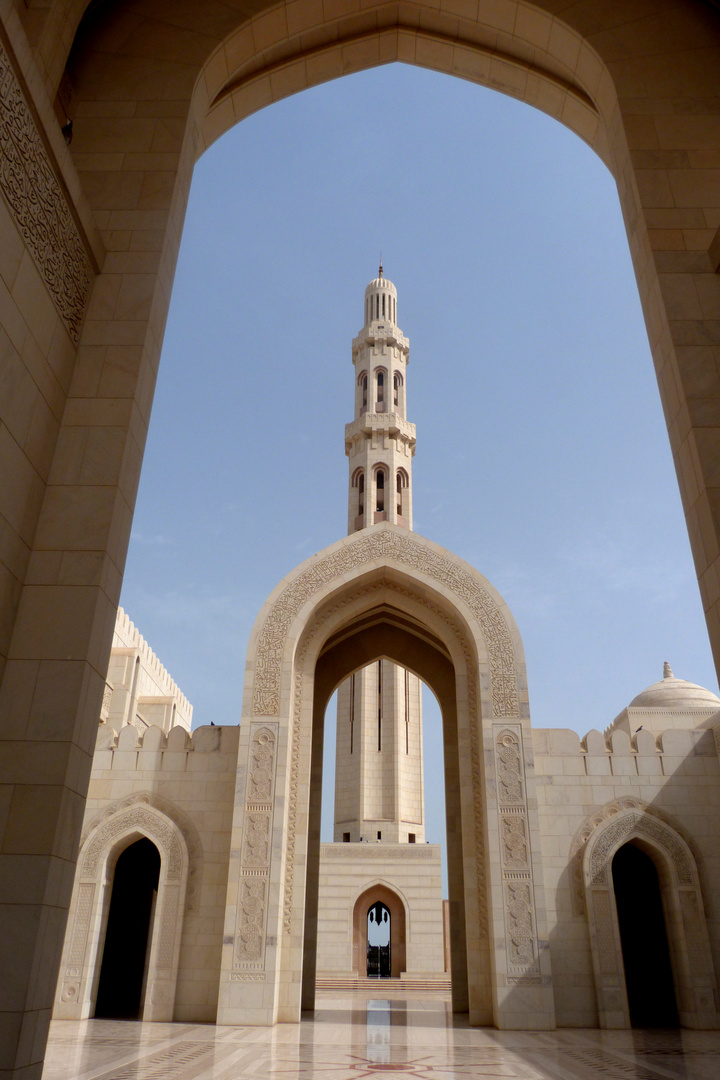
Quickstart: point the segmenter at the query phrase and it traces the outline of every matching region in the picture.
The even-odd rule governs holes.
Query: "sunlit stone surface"
[[[469,1027],[466,1019],[452,1016],[449,1001],[434,996],[409,1000],[382,988],[377,997],[318,995],[318,1008],[298,1025],[252,1028],[215,1027],[206,1025],[125,1023],[114,1021],[53,1022],[43,1080],[156,1080],[242,1080],[254,1077],[353,1080],[386,1072],[430,1080],[513,1078],[520,1080],[676,1080],[715,1080],[720,1052],[720,1032],[642,1030],[605,1032],[583,1029],[554,1032],[511,1032]]]

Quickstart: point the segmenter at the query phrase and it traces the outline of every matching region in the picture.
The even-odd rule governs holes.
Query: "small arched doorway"
[[[630,1019],[632,1027],[678,1027],[679,1020],[672,965],[658,873],[651,856],[630,841],[619,848],[612,860],[612,877],[617,911]]]
[[[407,919],[405,903],[402,897],[386,884],[379,882],[363,890],[355,901],[352,914],[353,936],[353,969],[358,977],[386,977],[399,978],[406,969],[407,945]]]
[[[148,839],[144,837],[129,845],[120,855],[115,867],[94,1017],[131,1020],[141,1018],[147,981],[161,865],[160,855],[156,846]]]
[[[367,941],[366,952],[368,977],[387,978],[391,977],[391,914],[388,908],[380,900],[370,906],[367,915]]]

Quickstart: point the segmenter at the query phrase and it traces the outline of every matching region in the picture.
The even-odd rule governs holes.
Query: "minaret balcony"
[[[345,426],[345,438],[346,444],[353,442],[361,434],[371,435],[378,432],[401,436],[413,447],[416,441],[416,426],[406,420],[396,412],[385,413],[365,412],[358,418]]]
[[[352,346],[353,357],[365,347],[377,344],[392,344],[407,354],[409,350],[409,341],[398,328],[390,323],[381,321],[375,321],[363,329],[359,335],[353,339]]]

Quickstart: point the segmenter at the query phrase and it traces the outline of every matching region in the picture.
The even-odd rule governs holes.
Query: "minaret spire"
[[[351,533],[380,521],[388,521],[412,529],[411,463],[415,450],[415,426],[406,419],[406,397],[409,344],[397,325],[397,289],[384,275],[381,257],[378,277],[367,285],[364,301],[364,326],[352,343],[352,355],[355,372],[355,418],[345,429],[345,447],[349,462],[349,493],[348,532]]]

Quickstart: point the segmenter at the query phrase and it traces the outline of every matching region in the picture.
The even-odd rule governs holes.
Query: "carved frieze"
[[[113,816],[98,831],[86,850],[81,863],[81,878],[91,878],[95,876],[98,860],[103,852],[107,851],[115,838],[128,831],[132,826],[136,826],[156,844],[167,867],[166,876],[169,881],[181,878],[183,858],[180,844],[171,826],[157,814],[142,806],[138,806]]]
[[[608,885],[610,870],[610,853],[614,851],[624,839],[632,834],[646,836],[656,841],[667,853],[674,863],[679,885],[693,885],[692,869],[687,853],[674,832],[659,819],[639,811],[629,811],[604,829],[592,849],[590,860],[590,880],[593,885]]]
[[[92,263],[66,198],[6,50],[0,41],[0,189],[13,215],[15,222],[50,293],[72,340],[77,343],[80,327],[94,274]]]
[[[268,803],[272,801],[276,738],[274,732],[265,726],[254,732],[251,747],[251,761],[248,786],[248,798],[249,802]]]
[[[496,739],[496,756],[498,787],[498,800],[501,806],[521,804],[524,800],[520,754],[520,744],[518,735],[509,729],[501,732]]]
[[[253,709],[255,715],[276,716],[279,709],[281,672],[284,646],[290,625],[303,605],[322,587],[358,567],[380,558],[392,559],[427,575],[452,592],[471,609],[481,625],[489,654],[493,711],[496,716],[518,716],[519,701],[513,644],[502,613],[491,596],[468,571],[440,553],[425,547],[412,538],[388,530],[361,538],[341,548],[307,569],[288,585],[268,614],[258,642]]]
[[[236,963],[261,962],[263,955],[263,946],[265,907],[267,890],[266,879],[256,878],[243,878],[241,884],[238,925],[235,953]]]

